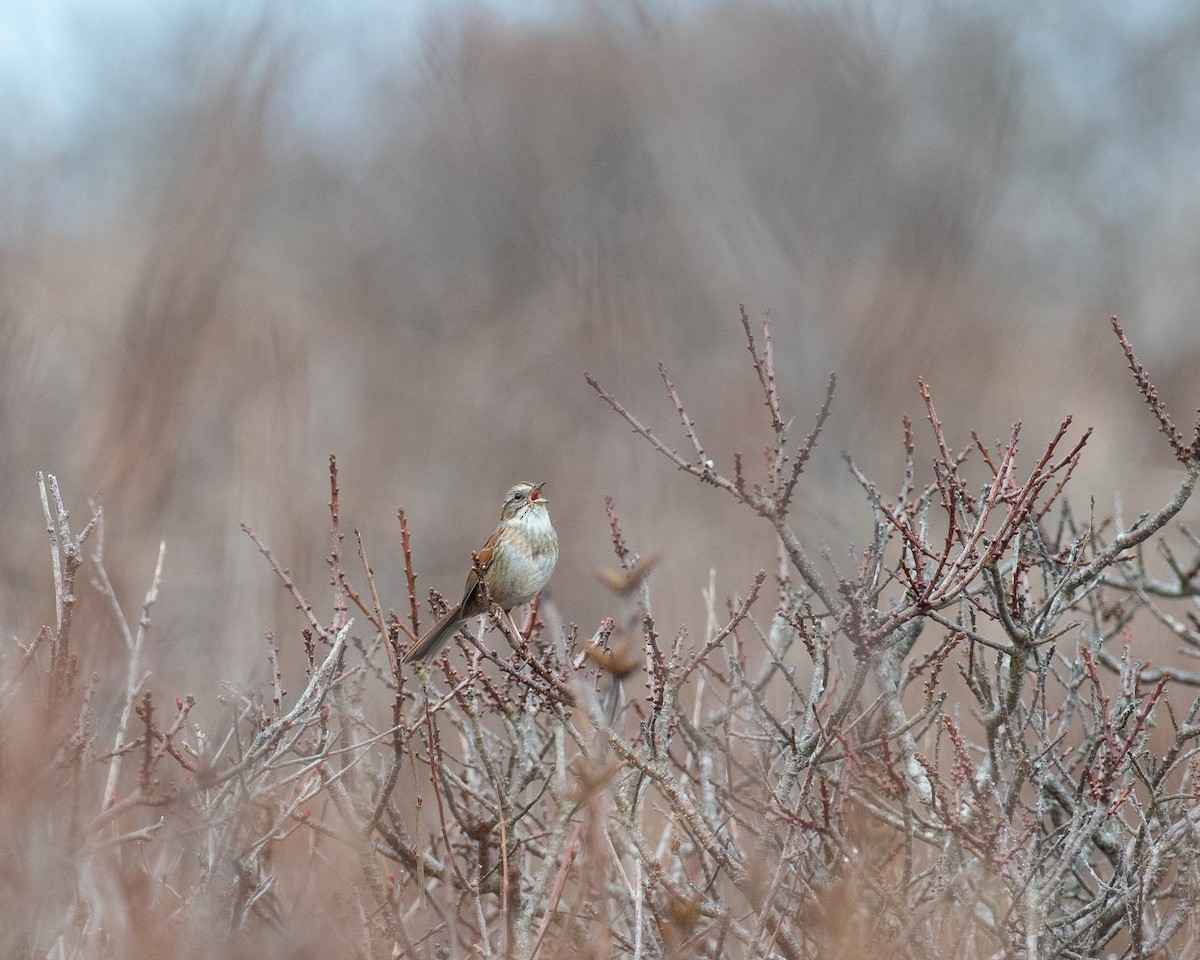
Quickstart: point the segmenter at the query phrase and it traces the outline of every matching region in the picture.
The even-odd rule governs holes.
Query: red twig
[[[1134,353],[1132,345],[1115,315],[1110,321],[1127,359],[1129,368],[1133,373],[1139,391],[1155,417],[1158,421],[1160,430],[1166,436],[1177,459],[1185,464],[1200,457],[1200,415],[1197,419],[1195,436],[1190,444],[1184,439],[1183,435],[1171,420],[1169,413],[1146,369]]]
[[[404,560],[406,583],[410,609],[410,628],[404,628],[410,639],[414,640],[419,636],[420,622],[419,605],[416,590],[416,576],[411,549],[410,535],[405,512],[403,508],[398,508],[397,515],[401,531],[401,543]]]

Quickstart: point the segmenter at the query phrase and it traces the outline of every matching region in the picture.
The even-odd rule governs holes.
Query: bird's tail
[[[461,614],[461,604],[455,604],[405,654],[402,662],[406,664],[431,660],[453,636],[463,621]]]

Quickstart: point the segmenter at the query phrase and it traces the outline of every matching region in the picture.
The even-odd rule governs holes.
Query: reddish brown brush
[[[55,589],[54,623],[4,657],[0,679],[1,813],[30,839],[9,842],[0,881],[10,898],[38,895],[42,907],[31,923],[9,915],[0,940],[6,953],[148,956],[168,948],[185,956],[291,956],[344,949],[366,956],[710,956],[821,958],[858,948],[914,957],[1035,953],[1041,957],[1186,955],[1195,950],[1195,754],[1200,737],[1200,676],[1137,655],[1146,631],[1165,627],[1186,647],[1200,651],[1200,632],[1186,607],[1200,595],[1200,544],[1185,528],[1162,549],[1171,577],[1149,572],[1142,545],[1165,530],[1191,496],[1200,461],[1185,456],[1178,491],[1157,511],[1128,524],[1079,523],[1065,501],[1089,432],[1069,442],[1069,416],[1025,469],[1019,461],[1020,422],[1003,444],[952,446],[927,384],[919,384],[933,443],[930,481],[917,484],[919,440],[905,417],[900,494],[888,502],[851,459],[849,473],[863,488],[873,533],[850,577],[817,562],[794,523],[794,494],[830,416],[832,379],[811,432],[793,448],[774,375],[769,318],[762,319],[761,350],[743,311],[741,320],[767,414],[763,479],[722,473],[671,381],[661,376],[695,457],[682,457],[592,379],[598,394],[671,464],[743,505],[747,524],[770,523],[780,551],[769,605],[765,570],[750,577],[744,598],[705,590],[703,628],[662,631],[652,604],[656,556],[638,552],[608,499],[608,526],[620,569],[599,577],[612,612],[587,638],[548,601],[534,606],[520,631],[496,611],[431,670],[407,674],[397,655],[421,629],[407,513],[400,511],[404,622],[385,608],[363,537],[355,531],[360,573],[343,567],[342,500],[337,460],[329,459],[329,600],[314,603],[258,533],[245,529],[307,627],[291,641],[268,633],[265,689],[225,689],[226,718],[216,726],[196,720],[197,696],[169,700],[140,669],[165,568],[161,549],[136,627],[128,623],[105,570],[103,513],[74,525],[55,477],[40,480]],[[117,703],[97,700],[95,680],[80,683],[73,610],[85,571],[121,626],[127,678]],[[287,642],[305,648],[309,676],[298,695],[286,691],[280,663]],[[1158,398],[1141,366],[1131,360],[1140,393]],[[1170,421],[1159,398],[1150,405],[1161,425]]]

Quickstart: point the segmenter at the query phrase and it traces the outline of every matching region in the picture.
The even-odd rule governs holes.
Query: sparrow
[[[503,500],[499,525],[478,553],[478,568],[473,566],[467,577],[461,600],[450,608],[404,655],[403,663],[428,662],[449,642],[462,624],[472,618],[486,612],[489,599],[507,612],[530,601],[542,591],[553,573],[558,556],[558,540],[542,493],[543,483],[521,482],[509,489]],[[477,569],[482,571],[482,583]]]

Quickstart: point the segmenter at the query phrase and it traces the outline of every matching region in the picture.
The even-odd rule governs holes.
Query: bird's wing
[[[500,532],[499,527],[489,538],[485,544],[477,553],[479,560],[478,567],[486,572],[491,563]],[[462,607],[465,611],[478,587],[479,579],[475,566],[473,565],[467,577],[463,593]]]

